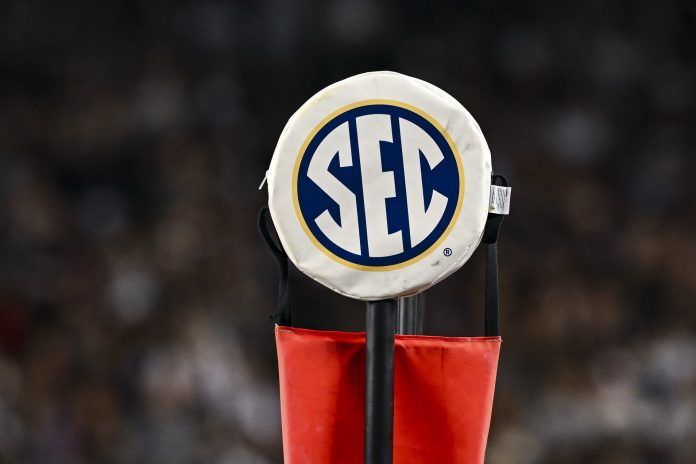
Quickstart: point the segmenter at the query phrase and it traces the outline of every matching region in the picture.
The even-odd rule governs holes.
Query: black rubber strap
[[[292,315],[289,302],[288,263],[288,257],[278,239],[277,243],[272,237],[268,229],[268,220],[270,213],[268,208],[264,207],[259,211],[258,220],[258,229],[268,247],[275,257],[278,265],[279,274],[278,297],[276,314],[270,317],[277,325],[287,326],[292,326]]]
[[[482,242],[487,244],[485,284],[485,316],[484,331],[486,336],[500,336],[499,317],[499,296],[497,247],[497,243],[500,230],[505,215],[499,214],[489,213],[485,227]],[[492,175],[491,184],[505,187],[509,186],[507,181],[503,175]]]

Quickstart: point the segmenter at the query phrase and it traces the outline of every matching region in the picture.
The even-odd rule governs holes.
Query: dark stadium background
[[[286,120],[308,97],[332,82],[363,71],[389,69],[428,80],[459,99],[478,120],[491,147],[496,170],[506,174],[514,186],[512,216],[504,223],[501,250],[503,347],[487,460],[488,464],[696,464],[696,209],[694,205],[696,100],[696,3],[689,1],[500,2],[352,1],[66,1],[6,0],[0,3],[0,462],[51,464],[116,463],[268,464],[282,462],[273,325],[266,321],[275,304],[276,268],[255,230],[255,217],[267,194],[257,189]],[[459,272],[428,293],[427,333],[448,335],[482,334],[483,256],[479,253]],[[335,295],[296,272],[291,279],[298,326],[361,331],[364,323],[363,305]]]

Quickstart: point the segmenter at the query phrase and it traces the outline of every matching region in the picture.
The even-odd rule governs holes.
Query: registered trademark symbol
[[[444,256],[448,257],[452,255],[452,249],[448,247],[449,248],[445,248],[443,251]]]

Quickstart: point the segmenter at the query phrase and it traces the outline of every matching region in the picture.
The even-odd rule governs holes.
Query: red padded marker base
[[[441,464],[483,464],[491,413],[497,366],[501,341],[500,337],[447,337],[395,335],[394,464],[436,463]],[[276,337],[279,365],[283,443],[285,464],[359,464],[363,462],[365,379],[365,334],[301,329],[277,326]]]

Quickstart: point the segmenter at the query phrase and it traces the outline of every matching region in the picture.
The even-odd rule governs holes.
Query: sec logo
[[[363,101],[340,109],[318,125],[306,140],[297,158],[293,185],[295,210],[308,236],[323,252],[343,264],[365,270],[384,270],[407,265],[429,254],[448,234],[458,214],[464,192],[463,174],[459,154],[446,131],[426,113],[406,103],[387,100]]]
[[[357,299],[374,300],[417,294],[452,274],[468,260],[480,242],[486,221],[490,196],[491,162],[490,152],[479,126],[469,112],[453,97],[430,83],[397,73],[381,71],[356,75],[330,85],[309,98],[289,119],[281,133],[266,174],[269,207],[278,238],[289,259],[299,270],[335,292]]]

